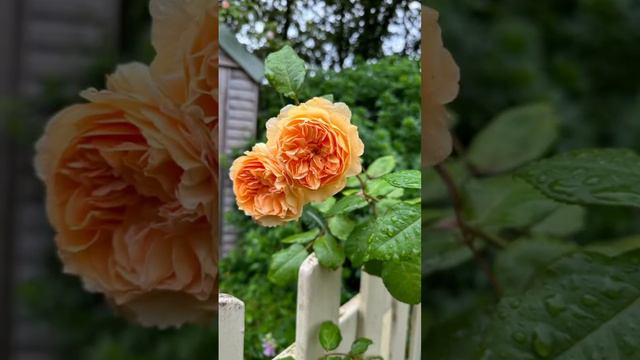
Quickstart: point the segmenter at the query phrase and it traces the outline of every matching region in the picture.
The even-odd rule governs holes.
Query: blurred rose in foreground
[[[218,27],[217,1],[211,0],[151,0],[150,11],[153,19],[152,32],[152,42],[157,55],[150,66],[152,74],[157,80],[162,90],[186,113],[202,121],[217,132],[213,138],[217,143],[218,103]]]
[[[165,48],[157,47],[158,55],[154,63],[165,63],[164,72],[139,64],[124,65],[108,78],[106,90],[88,89],[81,94],[89,103],[74,105],[58,113],[49,123],[37,146],[35,167],[47,190],[47,209],[50,221],[56,231],[56,242],[65,272],[80,276],[87,290],[103,293],[118,312],[141,324],[163,327],[179,325],[186,322],[207,323],[212,322],[217,306],[217,182],[217,61],[211,61],[218,49],[206,43],[217,37],[215,11],[211,1],[152,0],[150,7],[164,9],[162,21],[154,17],[154,44],[163,43],[165,36],[194,32],[192,43],[187,41],[192,35],[181,35],[181,43],[192,49],[205,49],[202,56],[179,56]],[[164,25],[173,27],[165,32],[157,28]]]
[[[459,69],[450,53],[443,45],[440,28],[438,24],[439,13],[423,5],[422,10],[422,117],[423,128],[422,133],[422,160],[423,166],[433,166],[448,157],[451,152],[452,142],[448,127],[448,116],[445,105],[450,102],[457,96],[460,76]]]

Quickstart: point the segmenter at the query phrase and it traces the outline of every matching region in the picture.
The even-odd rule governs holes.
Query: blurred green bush
[[[637,64],[640,59],[640,2],[625,0],[542,0],[532,1],[510,0],[430,0],[425,3],[441,12],[440,22],[445,43],[454,56],[462,71],[461,94],[451,107],[461,119],[458,130],[460,136],[466,141],[494,116],[499,112],[511,106],[535,101],[551,101],[561,113],[563,132],[558,147],[564,149],[588,146],[622,146],[640,149],[640,123],[637,119],[640,108],[640,68]]]

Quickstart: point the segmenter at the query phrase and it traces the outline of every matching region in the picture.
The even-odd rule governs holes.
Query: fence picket
[[[413,305],[411,310],[410,331],[410,335],[409,355],[408,359],[412,360],[416,360],[420,359],[421,353],[421,305]]]
[[[368,355],[379,355],[386,359],[390,358],[388,353],[390,337],[389,333],[390,327],[384,328],[385,318],[390,319],[391,305],[391,296],[384,286],[382,280],[378,277],[362,272],[360,291],[361,300],[360,309],[360,316],[358,330],[358,337],[365,337],[371,339],[373,343],[367,352]],[[385,349],[385,353],[381,352]]]
[[[409,321],[410,305],[401,302],[397,300],[393,299],[392,302],[393,316],[393,320],[391,328],[391,346],[389,360],[406,360],[407,349],[408,343]]]
[[[243,360],[244,338],[244,303],[240,300],[230,295],[224,294],[219,294],[219,345],[219,360]]]
[[[360,296],[358,294],[340,307],[339,324],[343,339],[340,346],[338,347],[337,351],[347,353],[350,349],[351,345],[357,336],[358,316],[358,312],[360,305]]]
[[[341,279],[341,268],[335,271],[323,268],[319,263],[316,255],[311,253],[303,263],[299,271],[297,302],[296,333],[295,359],[318,359],[325,353],[321,347],[318,338],[320,324],[325,321],[338,322],[340,303]]]

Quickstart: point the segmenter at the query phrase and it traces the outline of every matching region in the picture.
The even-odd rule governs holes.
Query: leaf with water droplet
[[[547,358],[551,355],[552,351],[552,347],[553,341],[551,333],[543,326],[538,326],[534,333],[533,344],[533,348],[536,354],[543,358]]]
[[[550,315],[554,317],[561,313],[566,307],[566,303],[565,305],[564,298],[559,294],[555,294],[545,299],[545,307],[547,311]]]
[[[581,303],[586,306],[588,307],[592,307],[597,305],[598,304],[598,300],[595,296],[588,294],[584,294],[581,299]]]
[[[604,205],[640,207],[640,156],[631,150],[619,149],[593,149],[589,150],[576,150],[534,163],[517,172],[517,176],[521,177],[536,187],[547,196],[555,200],[567,203],[585,205]]]
[[[405,303],[412,304],[418,304],[421,300],[421,271],[420,260],[418,257],[400,261],[393,261],[384,263],[381,275],[385,286],[394,298]]]
[[[512,337],[517,343],[522,344],[526,342],[526,335],[522,332],[518,331],[514,333],[513,333]]]
[[[556,222],[553,228],[548,225],[540,224],[559,211],[567,211],[566,209],[571,207],[549,199],[523,180],[507,176],[499,176],[480,180],[476,179],[468,181],[464,188],[464,195],[466,199],[464,213],[466,220],[475,226],[480,227],[489,233],[497,233],[504,230],[526,230],[539,224],[542,226],[536,230],[538,234],[554,233],[569,233],[581,225],[581,213],[574,216],[571,222]],[[564,220],[568,220],[562,213],[558,216],[564,216]]]
[[[481,352],[477,358],[486,359],[534,359],[543,358],[565,360],[588,359],[599,354],[597,358],[623,359],[625,354],[640,352],[640,344],[622,341],[624,335],[637,340],[640,336],[640,295],[640,267],[633,262],[640,257],[640,250],[634,250],[614,257],[580,251],[572,252],[562,256],[548,265],[546,271],[539,271],[525,292],[515,295],[507,296],[500,300],[491,323],[486,330]],[[514,338],[516,331],[531,334],[531,344],[521,344]],[[606,296],[607,289],[616,288],[615,296]],[[513,307],[514,300],[520,300],[521,306]],[[613,279],[615,273],[618,280]]]
[[[537,272],[555,259],[563,255],[576,249],[575,243],[556,239],[538,238],[522,238],[509,244],[505,250],[498,253],[495,263],[495,271],[497,279],[505,293],[509,295],[522,292],[527,286],[532,278]]]
[[[404,203],[399,203],[392,208],[384,215],[378,218],[375,223],[376,227],[374,234],[370,239],[371,240],[367,258],[375,260],[398,260],[408,257],[413,257],[416,252],[419,251],[421,244],[421,211],[419,205],[412,205]]]

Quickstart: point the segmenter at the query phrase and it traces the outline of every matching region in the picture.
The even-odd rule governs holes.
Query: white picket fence
[[[421,335],[420,330],[421,312],[420,305],[411,306],[393,299],[384,286],[380,278],[362,273],[360,292],[346,303],[340,307],[341,270],[332,271],[321,267],[315,255],[310,254],[299,269],[295,343],[274,358],[281,359],[287,356],[292,356],[297,360],[317,360],[325,353],[319,344],[318,335],[320,324],[328,320],[338,323],[343,336],[343,340],[336,352],[348,352],[351,344],[357,337],[366,337],[373,341],[366,354],[370,356],[377,355],[381,356],[386,360],[416,360],[420,358]],[[220,308],[219,327],[220,360],[243,360],[244,314],[244,302],[232,296],[221,293],[219,300]]]

